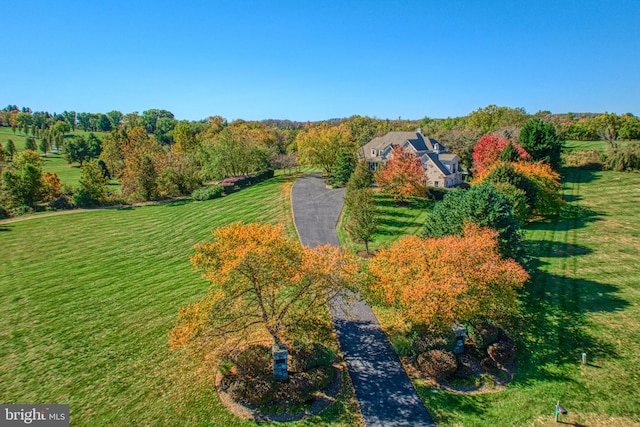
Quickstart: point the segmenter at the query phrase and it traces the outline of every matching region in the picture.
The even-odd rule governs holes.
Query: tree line
[[[637,162],[633,144],[628,148],[617,143],[621,138],[637,136],[638,119],[631,114],[567,115],[560,122],[557,115],[541,112],[531,116],[522,109],[492,106],[479,109],[464,117],[442,119],[402,120],[384,120],[359,116],[314,123],[268,120],[262,122],[237,120],[230,123],[218,115],[199,121],[178,121],[170,111],[155,109],[125,114],[118,111],[97,114],[66,111],[62,113],[34,112],[28,108],[9,105],[0,112],[0,124],[11,127],[14,133],[26,136],[26,149],[46,155],[52,150],[62,153],[69,162],[83,167],[93,160],[102,172],[104,180],[115,179],[121,186],[122,194],[107,191],[85,192],[85,194],[101,194],[90,204],[104,204],[147,200],[190,195],[194,190],[231,176],[250,175],[266,169],[292,169],[302,164],[321,168],[329,177],[332,185],[346,185],[356,165],[360,147],[372,139],[392,131],[411,131],[420,126],[424,134],[439,140],[451,151],[459,155],[462,164],[472,173],[479,173],[478,147],[484,147],[483,134],[501,138],[502,149],[506,140],[517,142],[529,138],[527,152],[557,168],[560,152],[541,145],[541,137],[553,129],[556,147],[567,134],[568,126],[591,126],[611,147],[611,166],[620,170],[632,168]],[[17,185],[17,181],[3,181],[3,205],[10,210],[21,211],[35,208],[51,201],[55,207],[89,203],[85,197],[73,198],[78,189],[65,188],[56,200],[8,197],[8,185]],[[18,151],[11,139],[0,150],[1,168],[20,175],[13,162]],[[394,181],[394,174],[380,174],[377,178],[387,187],[406,188],[394,195],[411,194],[423,189]],[[523,136],[521,130],[534,121],[537,127]],[[421,168],[396,163],[415,172]],[[91,133],[80,135],[75,129]]]

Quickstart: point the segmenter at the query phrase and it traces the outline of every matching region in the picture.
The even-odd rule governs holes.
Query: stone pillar
[[[284,381],[288,380],[288,349],[286,345],[282,344],[274,344],[272,348],[273,362],[273,366],[274,376],[277,381]]]

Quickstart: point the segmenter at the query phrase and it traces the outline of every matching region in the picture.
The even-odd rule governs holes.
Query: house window
[[[435,187],[439,187],[439,181],[435,181],[434,184]]]
[[[371,155],[374,156],[376,156],[376,150],[374,149],[371,150]]]
[[[377,168],[377,163],[373,162],[369,162],[369,171],[374,172]]]

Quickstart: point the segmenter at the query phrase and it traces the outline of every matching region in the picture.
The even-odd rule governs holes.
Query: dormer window
[[[372,156],[376,156],[376,151],[375,149],[371,149],[371,154]]]

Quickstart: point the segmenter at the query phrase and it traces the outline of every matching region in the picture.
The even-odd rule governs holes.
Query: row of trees
[[[245,345],[258,332],[266,333],[274,344],[291,343],[313,333],[307,319],[326,313],[327,305],[337,297],[349,299],[353,292],[365,288],[381,300],[397,308],[407,319],[436,333],[445,333],[454,321],[506,321],[517,312],[517,291],[529,277],[526,271],[515,261],[500,256],[496,231],[467,223],[461,237],[426,238],[406,237],[376,254],[367,268],[348,253],[327,245],[313,249],[304,247],[284,234],[282,226],[237,223],[214,230],[212,243],[196,245],[192,263],[212,286],[201,300],[181,309],[175,326],[169,338],[172,348],[195,348],[200,355],[220,355],[231,346]]]

